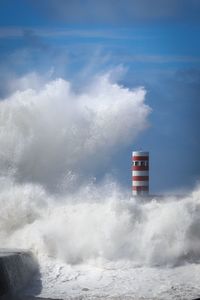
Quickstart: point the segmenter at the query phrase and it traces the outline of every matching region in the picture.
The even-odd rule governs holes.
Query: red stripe
[[[132,176],[132,180],[137,181],[148,181],[149,180],[149,176]]]
[[[135,171],[133,170],[138,171],[148,171],[149,169],[149,167],[147,166],[132,166],[132,171]]]
[[[132,156],[132,161],[148,161],[149,159],[149,157],[147,156]]]
[[[133,186],[132,189],[134,191],[149,191],[149,187],[147,186]]]

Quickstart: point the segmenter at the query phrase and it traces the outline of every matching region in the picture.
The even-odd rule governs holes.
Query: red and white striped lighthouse
[[[149,193],[149,152],[137,151],[133,151],[132,154],[132,194],[135,195],[148,195]]]

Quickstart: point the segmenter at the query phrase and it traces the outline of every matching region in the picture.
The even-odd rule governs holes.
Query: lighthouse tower
[[[133,151],[132,154],[132,195],[148,195],[149,193],[149,152],[137,151]]]

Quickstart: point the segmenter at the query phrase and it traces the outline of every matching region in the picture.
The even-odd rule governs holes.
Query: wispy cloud
[[[120,55],[121,59],[123,59],[124,62],[134,62],[153,63],[161,63],[159,64],[167,63],[178,62],[185,63],[189,62],[194,63],[200,63],[200,56],[174,55],[129,55],[125,54],[127,55]]]
[[[156,36],[134,33],[130,32],[125,28],[121,28],[121,30],[91,29],[67,29],[58,28],[54,29],[50,28],[35,28],[27,27],[23,28],[17,27],[2,27],[0,30],[0,39],[24,39],[29,46],[45,49],[49,48],[47,40],[60,39],[64,42],[67,38],[71,39],[68,46],[68,50],[72,49],[74,53],[80,52],[81,48],[84,56],[84,48],[88,52],[87,44],[97,46],[98,41],[109,40],[113,39],[120,40],[139,40],[144,41],[150,39],[154,39]],[[116,50],[116,48],[121,50],[117,52],[112,52],[112,47],[106,50],[112,55],[112,59],[119,62],[128,63],[136,62],[145,63],[163,64],[172,63],[200,63],[200,55],[194,55],[196,56],[188,55],[164,55],[155,53],[149,54],[131,54],[125,50],[127,46],[122,43],[117,43],[119,44],[113,46]],[[77,39],[75,45],[75,49],[73,49],[73,43],[73,39]],[[108,44],[104,43],[104,48],[105,50]],[[87,40],[87,43],[84,41]]]
[[[47,17],[53,20],[64,22],[67,24],[79,23],[90,24],[88,23],[101,24],[105,23],[110,24],[132,24],[139,21],[145,22],[159,20],[183,20],[188,19],[191,21],[198,20],[200,9],[200,2],[197,0],[154,0],[117,0],[119,1],[111,0],[85,0],[84,3],[80,0],[67,1],[63,0],[58,1],[54,0],[45,0],[38,2],[29,0],[33,8],[39,11],[45,17]]]
[[[22,27],[24,28],[18,27],[0,27],[0,38],[21,38],[28,33],[31,33],[36,36],[44,38],[77,38],[106,39],[144,39],[142,38],[148,39],[153,37],[147,35],[146,36],[131,32],[131,35],[125,28],[120,30],[102,29],[77,29],[45,28],[40,28]]]

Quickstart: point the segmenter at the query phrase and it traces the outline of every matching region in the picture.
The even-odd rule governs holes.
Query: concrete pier
[[[0,249],[0,299],[11,299],[12,296],[17,295],[18,292],[24,288],[31,279],[34,274],[38,269],[38,265],[31,252],[22,250],[12,249]]]

